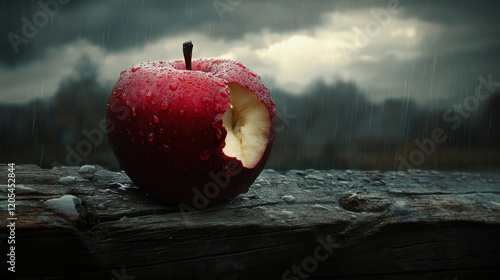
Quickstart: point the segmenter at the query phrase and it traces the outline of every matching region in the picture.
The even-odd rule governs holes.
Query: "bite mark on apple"
[[[224,154],[229,157],[234,157],[242,162],[242,165],[247,168],[253,168],[259,163],[267,147],[270,132],[271,120],[269,112],[265,104],[251,91],[242,87],[237,83],[229,83],[231,108],[226,111],[223,116],[223,125],[227,132],[225,141],[226,145],[223,149]]]

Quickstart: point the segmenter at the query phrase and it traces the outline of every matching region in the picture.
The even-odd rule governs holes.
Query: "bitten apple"
[[[138,187],[155,198],[171,204],[185,203],[200,208],[214,202],[225,200],[247,191],[264,167],[274,141],[277,112],[269,91],[259,76],[239,62],[222,59],[203,59],[191,61],[190,42],[185,42],[185,61],[161,62],[149,62],[136,65],[122,72],[112,91],[106,111],[109,141],[123,169]]]

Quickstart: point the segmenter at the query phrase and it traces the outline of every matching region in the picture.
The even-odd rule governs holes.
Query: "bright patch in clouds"
[[[337,78],[354,80],[363,89],[371,86],[377,76],[377,86],[391,88],[396,91],[390,77],[382,77],[373,74],[379,64],[392,63],[383,59],[390,54],[395,60],[409,61],[418,57],[420,53],[417,47],[422,41],[429,24],[420,22],[415,19],[400,19],[393,15],[386,24],[376,29],[375,20],[368,9],[347,13],[332,13],[324,17],[323,23],[315,28],[296,32],[280,33],[264,30],[258,33],[248,33],[242,39],[228,42],[221,39],[215,40],[205,34],[195,33],[165,37],[138,48],[132,48],[117,52],[109,52],[82,40],[76,41],[69,45],[50,51],[44,61],[14,69],[11,75],[5,74],[0,77],[0,81],[6,90],[12,93],[3,102],[21,102],[38,97],[47,97],[55,93],[60,82],[74,71],[74,67],[81,55],[88,54],[99,67],[99,81],[105,85],[112,85],[117,79],[121,71],[144,61],[173,60],[182,59],[181,43],[190,38],[194,44],[193,59],[204,58],[226,58],[239,60],[263,77],[264,81],[296,94],[304,92],[308,84],[320,77],[331,83]],[[23,72],[33,78],[20,81],[11,80],[19,76],[18,72]],[[359,67],[360,63],[365,63],[366,67]],[[375,101],[377,97],[367,96]]]

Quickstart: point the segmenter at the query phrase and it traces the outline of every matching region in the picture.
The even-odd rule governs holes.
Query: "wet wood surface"
[[[18,279],[297,279],[477,279],[500,274],[500,175],[493,173],[442,172],[414,170],[398,172],[319,170],[264,171],[247,193],[226,202],[191,211],[159,203],[137,189],[124,173],[108,171],[98,166],[41,168],[34,165],[16,165],[15,211],[11,217],[8,210],[7,165],[0,165],[0,173],[5,179],[0,188],[0,252],[5,257],[10,251],[8,218],[15,217],[15,274],[7,271],[6,261],[0,274],[2,280],[14,276]]]

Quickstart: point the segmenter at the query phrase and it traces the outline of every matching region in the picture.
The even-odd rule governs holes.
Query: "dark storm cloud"
[[[19,53],[15,52],[8,35],[16,34],[22,36],[26,19],[33,23],[33,16],[44,9],[37,2],[50,3],[63,0],[27,0],[25,1],[3,1],[0,9],[0,64],[11,66],[22,63],[28,63],[41,59],[48,49],[70,43],[78,39],[85,39],[94,44],[111,51],[140,46],[152,40],[168,35],[176,35],[194,31],[207,34],[211,37],[222,38],[227,41],[240,38],[249,32],[257,32],[263,29],[282,32],[293,32],[300,29],[307,29],[322,23],[322,15],[327,12],[356,10],[387,6],[390,0],[369,1],[304,1],[298,0],[286,1],[282,0],[270,1],[231,0],[187,1],[124,1],[120,0],[108,1],[96,0],[90,1],[64,0],[70,3],[58,5],[58,12],[44,25],[38,27],[33,38],[27,38],[27,44],[21,43],[17,46]],[[497,14],[500,9],[500,2],[494,1],[414,1],[400,0],[404,12],[398,16],[405,18],[415,17],[423,21],[432,22],[445,27],[446,31],[437,38],[430,38],[423,43],[432,52],[430,43],[443,48],[462,43],[464,39],[475,42],[477,48],[500,44],[500,26]]]
[[[332,9],[335,6],[328,2],[310,4],[302,1],[232,1],[225,0],[207,1],[89,1],[67,1],[70,3],[57,5],[59,10],[50,17],[49,23],[43,24],[43,16],[34,20],[34,16],[44,10],[36,0],[26,1],[3,1],[0,13],[1,22],[0,29],[0,63],[11,65],[36,60],[50,47],[56,47],[82,38],[109,50],[117,50],[140,45],[165,35],[174,35],[194,31],[210,32],[211,37],[222,37],[227,40],[239,38],[249,31],[257,31],[265,27],[274,30],[292,31],[299,28],[306,28],[321,21],[321,13]],[[23,36],[23,27],[26,23],[26,19],[32,24],[39,20],[40,25],[35,32],[28,28],[28,34],[34,38],[26,38],[28,43],[17,43],[18,37],[9,40],[9,34]],[[44,3],[57,3],[58,0],[40,0]],[[17,45],[18,53],[16,53],[11,40]]]
[[[474,42],[477,47],[481,47],[489,45],[496,45],[500,44],[500,20],[499,14],[500,8],[500,1],[491,0],[487,1],[470,0],[466,1],[412,1],[407,4],[407,9],[403,9],[402,16],[406,18],[416,17],[422,21],[434,23],[443,27],[446,31],[439,35],[434,42],[436,44],[447,45],[451,47],[455,44]]]

